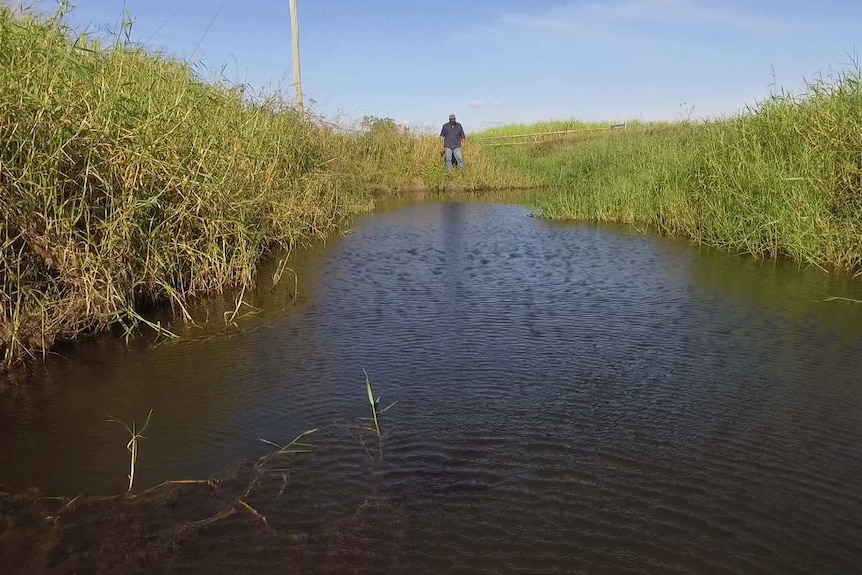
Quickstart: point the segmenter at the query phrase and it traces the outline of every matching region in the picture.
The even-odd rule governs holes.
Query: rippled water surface
[[[36,486],[49,494],[120,493],[126,480],[125,432],[107,417],[141,421],[152,407],[153,419],[140,453],[140,488],[169,479],[212,476],[268,451],[260,438],[283,442],[312,427],[316,452],[295,458],[282,496],[280,482],[256,493],[253,504],[292,540],[249,544],[247,522],[225,522],[180,549],[161,568],[168,573],[380,572],[385,573],[859,573],[862,552],[862,305],[832,297],[862,299],[862,290],[848,278],[720,253],[620,229],[542,221],[520,205],[429,201],[400,206],[357,220],[353,233],[300,253],[292,263],[301,296],[292,305],[293,275],[288,271],[274,290],[260,289],[254,303],[261,311],[224,330],[220,306],[210,304],[209,328],[185,330],[183,340],[152,349],[103,340],[82,346],[63,361],[55,359],[0,395],[0,491]],[[387,436],[381,448],[355,428],[368,411],[363,370],[367,371],[383,404],[399,401],[382,419]]]

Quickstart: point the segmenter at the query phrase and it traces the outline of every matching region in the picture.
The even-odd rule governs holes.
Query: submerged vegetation
[[[277,571],[281,573],[286,565],[301,572],[343,572],[345,554],[383,532],[403,537],[401,529],[408,517],[408,510],[381,487],[383,440],[379,417],[390,409],[380,409],[366,371],[364,394],[371,404],[372,417],[362,419],[362,429],[378,440],[378,458],[371,457],[373,481],[365,488],[341,489],[346,506],[320,509],[320,501],[308,499],[309,483],[322,480],[314,471],[322,468],[311,461],[309,455],[327,446],[309,443],[309,437],[322,429],[308,429],[285,443],[259,439],[270,448],[268,453],[248,459],[218,475],[203,479],[166,480],[138,492],[132,492],[137,456],[136,442],[149,424],[153,410],[140,430],[111,417],[111,423],[121,423],[132,438],[128,446],[133,458],[128,488],[124,494],[106,495],[47,496],[34,488],[16,495],[0,491],[0,506],[4,520],[0,522],[0,555],[6,573],[131,573],[172,571],[173,561],[185,554],[198,566],[200,553],[197,547],[209,529],[218,528],[221,534],[229,533],[254,553],[261,548],[279,549]],[[299,520],[294,505],[311,505],[317,523]],[[356,428],[335,427],[329,431],[354,433]],[[363,439],[364,450],[371,455]]]
[[[500,147],[498,153],[511,167],[530,172],[552,186],[553,191],[538,200],[542,216],[546,218],[620,222],[761,258],[785,257],[803,264],[858,273],[862,267],[862,79],[858,70],[827,81],[810,82],[805,95],[777,94],[737,118],[705,123],[635,124],[618,131],[585,132],[582,136],[521,146]],[[547,131],[554,128],[545,125],[522,131]]]
[[[257,98],[245,97],[243,89],[220,81],[203,82],[189,64],[153,54],[122,39],[107,47],[65,28],[62,11],[46,19],[0,5],[0,247],[0,355],[7,364],[48,351],[54,343],[121,325],[128,333],[143,321],[141,309],[168,301],[178,315],[188,317],[186,309],[191,298],[226,288],[252,288],[258,263],[270,253],[288,252],[299,243],[337,233],[350,216],[371,208],[370,187],[384,193],[410,186],[442,187],[447,182],[436,138],[416,136],[389,120],[370,119],[362,130],[341,130],[312,115],[301,113],[277,93]],[[506,187],[524,183],[475,150],[466,187]]]

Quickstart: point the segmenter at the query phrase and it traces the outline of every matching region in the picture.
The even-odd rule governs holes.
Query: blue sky
[[[297,0],[300,20],[303,91],[312,108],[328,118],[349,122],[371,114],[419,127],[440,127],[450,112],[456,113],[468,132],[506,123],[576,118],[586,120],[672,120],[730,115],[782,88],[799,91],[804,79],[848,69],[862,37],[862,0],[464,0],[448,2],[421,0]],[[132,38],[146,45],[224,72],[230,80],[247,83],[257,90],[283,89],[292,95],[292,64],[288,0],[126,0],[127,9],[135,19]],[[70,22],[74,27],[116,27],[124,0],[75,0]],[[43,9],[54,3],[42,0]]]

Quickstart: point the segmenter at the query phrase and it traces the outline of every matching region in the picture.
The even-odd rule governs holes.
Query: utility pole
[[[300,63],[298,18],[297,13],[296,0],[289,0],[291,21],[292,39],[293,63],[294,82],[296,93],[296,100],[301,114],[304,108],[303,103],[303,98],[301,80],[301,67]]]

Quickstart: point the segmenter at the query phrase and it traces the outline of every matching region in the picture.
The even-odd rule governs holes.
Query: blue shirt
[[[456,121],[453,126],[452,122],[448,122],[443,125],[440,136],[444,138],[444,147],[452,149],[459,148],[461,147],[461,141],[466,138],[462,125]]]

